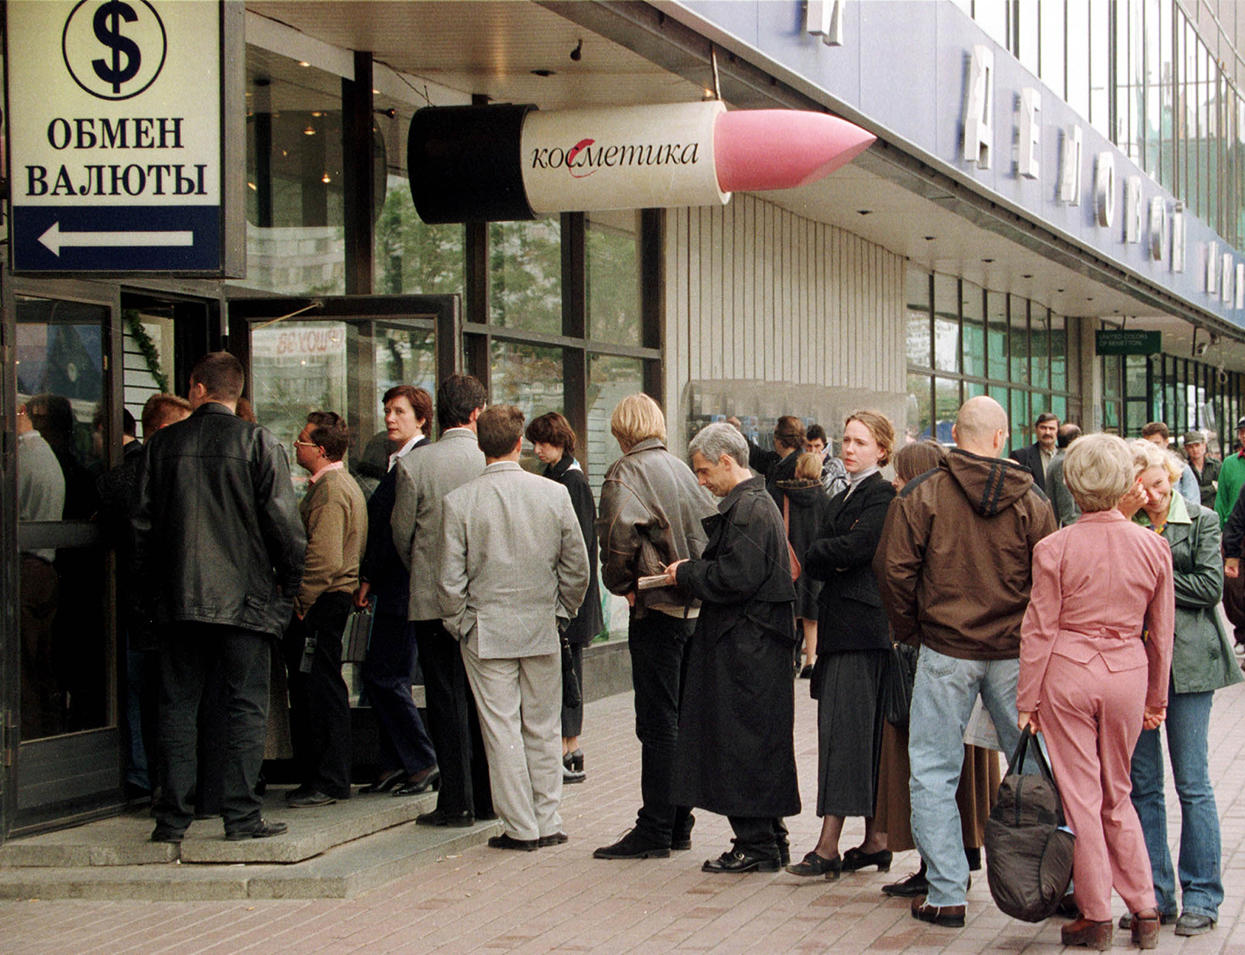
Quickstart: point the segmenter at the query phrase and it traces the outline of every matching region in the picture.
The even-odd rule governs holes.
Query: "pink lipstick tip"
[[[792,188],[816,181],[848,163],[876,140],[875,136],[848,121],[819,112],[790,110],[737,110],[720,114],[715,123],[715,165],[719,186],[725,192],[745,192]]]

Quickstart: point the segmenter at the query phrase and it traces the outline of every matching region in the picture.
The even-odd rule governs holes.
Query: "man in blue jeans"
[[[956,445],[944,465],[906,486],[892,505],[873,565],[896,640],[921,645],[908,725],[913,836],[928,869],[929,895],[912,900],[913,918],[953,928],[964,925],[968,874],[955,795],[962,767],[965,727],[979,695],[993,719],[1003,751],[1012,752],[1018,741],[1016,698],[1021,622],[1030,596],[1032,547],[1056,528],[1053,511],[1027,468],[1000,457],[1008,435],[1007,414],[994,399],[979,395],[961,406],[952,432]]]

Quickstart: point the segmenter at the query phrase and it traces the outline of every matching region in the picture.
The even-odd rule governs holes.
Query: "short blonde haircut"
[[[1079,438],[1067,448],[1063,466],[1063,478],[1082,513],[1107,511],[1115,506],[1132,485],[1135,479],[1133,450],[1121,437],[1098,432]],[[1144,442],[1152,449],[1157,451],[1154,445]]]
[[[1170,481],[1174,484],[1179,480],[1183,471],[1183,464],[1176,458],[1174,454],[1164,449],[1147,439],[1142,438],[1132,441],[1130,445],[1134,458],[1134,479],[1144,471],[1153,468],[1165,468]]]
[[[623,397],[612,413],[610,424],[612,433],[625,452],[636,444],[647,439],[656,438],[664,443],[667,436],[665,419],[660,407],[654,399],[642,392]]]
[[[866,427],[881,450],[878,463],[880,467],[888,464],[894,444],[895,432],[892,424],[888,418],[880,412],[869,410],[857,410],[848,415],[844,422],[844,428],[853,421],[858,421]]]
[[[796,463],[795,477],[804,480],[819,480],[822,472],[822,458],[813,452],[800,453]]]

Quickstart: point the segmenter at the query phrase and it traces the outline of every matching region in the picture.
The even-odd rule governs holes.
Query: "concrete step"
[[[133,865],[55,867],[17,866],[0,869],[0,899],[68,899],[182,901],[241,899],[274,899],[349,898],[442,859],[453,857],[502,831],[499,821],[490,821],[468,829],[424,827],[408,822],[334,847],[313,858],[294,863],[190,864],[179,861]]]
[[[149,841],[155,821],[145,811],[88,823],[74,828],[11,841],[0,847],[0,872],[12,868],[60,868],[159,865],[179,860],[184,863],[294,864],[317,856],[332,848],[413,821],[417,815],[435,807],[436,793],[397,798],[388,794],[360,795],[321,808],[291,809],[284,802],[288,787],[272,788],[266,796],[263,813],[267,820],[286,822],[290,832],[275,838],[226,842],[220,817],[193,822],[180,848]]]

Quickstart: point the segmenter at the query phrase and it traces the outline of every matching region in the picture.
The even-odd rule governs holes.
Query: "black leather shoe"
[[[651,842],[642,836],[633,827],[617,843],[594,850],[593,857],[599,859],[614,859],[623,860],[627,859],[668,858],[671,851],[669,847]]]
[[[923,862],[918,871],[897,882],[882,886],[882,893],[892,897],[900,897],[913,898],[926,895],[929,889],[925,866]]]
[[[378,779],[364,786],[359,790],[361,794],[385,793],[390,791],[403,782],[405,775],[404,769],[396,769],[384,774]]]
[[[317,790],[310,790],[300,794],[291,795],[286,801],[289,808],[313,808],[331,805],[337,802],[337,798]]]
[[[1180,915],[1176,922],[1175,935],[1185,937],[1191,937],[1212,931],[1216,925],[1216,919],[1203,914],[1186,912]]]
[[[794,875],[804,877],[825,876],[827,880],[833,880],[837,878],[843,867],[843,860],[837,855],[832,859],[826,859],[814,851],[807,852],[802,861],[785,867],[787,872]]]
[[[582,782],[587,778],[584,769],[584,758],[582,750],[578,749],[563,755],[563,782],[572,784]]]
[[[231,831],[226,833],[225,837],[226,841],[243,841],[249,839],[258,839],[267,838],[283,834],[288,830],[287,824],[280,822],[270,822],[261,818],[255,825],[247,829]]]
[[[525,851],[536,851],[539,847],[539,840],[526,840],[516,839],[503,832],[501,835],[490,837],[487,841],[487,846],[498,849]]]
[[[705,861],[702,865],[702,871],[710,873],[746,873],[755,871],[770,872],[778,872],[779,866],[777,857],[758,854],[734,848],[725,852],[716,859]]]
[[[446,827],[469,827],[475,824],[475,817],[470,810],[447,812],[438,809],[416,816],[416,823],[420,825]]]
[[[430,791],[438,785],[440,776],[437,766],[432,766],[407,779],[403,784],[394,789],[393,794],[396,797],[422,794]]]
[[[982,866],[982,855],[980,847],[974,847],[970,848],[966,847],[965,852],[966,860],[970,871],[979,871]]]
[[[892,852],[888,848],[871,853],[864,853],[859,846],[849,849],[843,854],[842,867],[844,871],[856,871],[860,869],[875,865],[879,873],[888,872],[893,858]]]
[[[563,832],[559,832],[549,835],[539,837],[538,842],[539,847],[546,847],[563,844],[567,842],[569,837]]]
[[[150,841],[158,843],[163,843],[175,845],[180,845],[184,839],[184,831],[180,831],[157,825],[150,836]]]

